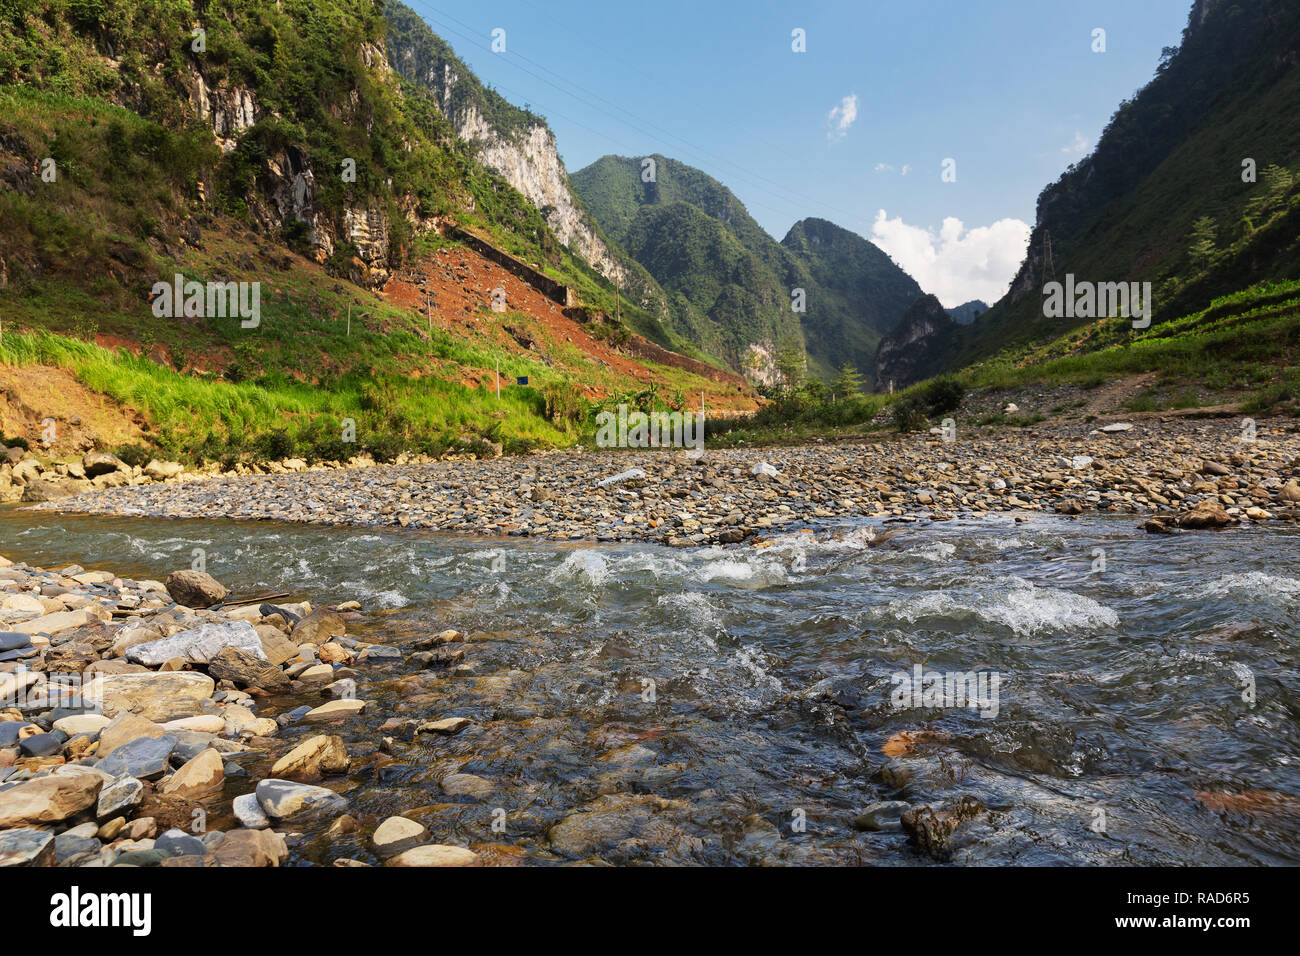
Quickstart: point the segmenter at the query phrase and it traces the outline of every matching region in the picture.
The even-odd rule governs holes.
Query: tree
[[[847,400],[860,392],[863,381],[861,374],[851,363],[846,363],[840,367],[838,375],[831,386],[832,392],[838,401]]]
[[[801,348],[795,345],[787,345],[780,349],[775,360],[776,366],[782,378],[782,382],[786,390],[792,392],[798,390],[805,380],[806,374],[806,358]]]
[[[1198,219],[1193,225],[1190,237],[1189,253],[1193,264],[1198,267],[1204,267],[1215,253],[1217,225],[1213,217],[1205,216]]]

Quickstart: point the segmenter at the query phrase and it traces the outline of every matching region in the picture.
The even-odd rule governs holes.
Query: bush
[[[129,467],[143,467],[155,456],[149,447],[141,444],[131,444],[119,447],[112,453]]]
[[[918,396],[914,395],[901,398],[894,403],[891,412],[892,421],[897,429],[901,432],[907,432],[919,430],[929,426],[929,417]]]
[[[276,430],[258,435],[254,443],[254,448],[258,457],[268,461],[280,460],[292,457],[296,451],[296,442],[285,430]]]
[[[28,440],[20,436],[6,437],[0,432],[0,446],[9,447],[16,447],[25,450],[30,450]]]
[[[966,393],[966,388],[953,378],[939,378],[929,383],[918,391],[917,397],[930,418],[956,411]]]
[[[367,442],[365,448],[377,463],[388,463],[394,461],[404,449],[402,443],[393,435],[382,434]]]

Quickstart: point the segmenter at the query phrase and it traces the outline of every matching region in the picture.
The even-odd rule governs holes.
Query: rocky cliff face
[[[552,232],[574,255],[620,285],[629,298],[658,315],[667,312],[663,292],[611,248],[570,185],[568,173],[558,155],[554,135],[541,117],[512,105],[482,83],[416,13],[396,2],[384,8],[389,27],[387,49],[390,66],[409,82],[431,91],[459,139],[473,147],[476,160],[506,180],[540,211]]]
[[[876,354],[874,380],[878,391],[888,390],[892,382],[893,388],[900,388],[930,376],[938,370],[953,347],[960,327],[948,314],[937,298],[932,295],[926,295],[916,301],[904,314],[897,327],[881,340]]]
[[[292,144],[267,155],[258,174],[259,191],[246,197],[250,214],[264,231],[277,234],[293,221],[306,225],[306,238],[313,259],[323,264],[342,246],[351,243],[357,251],[345,267],[349,280],[370,287],[381,287],[390,277],[390,225],[387,214],[373,199],[346,203],[337,215],[325,215],[316,208],[317,175],[305,150]],[[225,154],[237,149],[241,138],[267,114],[254,91],[237,85],[210,84],[202,69],[191,65],[186,83],[190,107],[196,117],[211,127],[215,141]],[[362,63],[382,82],[392,82],[390,69],[382,44],[362,44]],[[343,116],[355,107],[356,96],[332,106],[336,113]],[[368,125],[367,117],[352,118]]]

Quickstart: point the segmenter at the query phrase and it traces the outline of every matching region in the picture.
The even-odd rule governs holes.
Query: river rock
[[[327,608],[318,608],[299,620],[289,635],[296,644],[308,643],[318,645],[328,642],[331,637],[340,636],[346,634],[346,625],[341,615]]]
[[[223,762],[219,753],[214,749],[207,749],[188,761],[176,771],[159,788],[159,792],[165,795],[194,800],[210,795],[221,789],[224,782]]]
[[[202,840],[182,830],[173,828],[160,835],[155,842],[154,849],[172,856],[203,856],[206,852],[206,847]]]
[[[208,675],[183,670],[179,672],[153,672],[137,674],[96,674],[93,680],[85,686],[84,695],[90,700],[101,699],[104,713],[113,716],[122,711],[128,711],[154,721],[168,721],[201,713],[199,702],[211,698],[216,684]]]
[[[354,716],[362,712],[368,704],[364,701],[356,699],[341,699],[326,703],[309,711],[302,719],[304,722],[311,723],[346,717]]]
[[[251,829],[264,829],[270,827],[271,821],[262,810],[255,793],[248,793],[236,797],[232,802],[232,811],[242,826]]]
[[[448,736],[456,734],[470,725],[471,720],[461,717],[450,717],[421,723],[416,729],[416,733],[434,733]]]
[[[228,680],[240,686],[255,687],[270,691],[288,688],[290,680],[283,671],[267,662],[263,657],[259,641],[257,656],[233,647],[226,647],[211,660],[208,669],[210,675],[219,680]]]
[[[226,833],[224,839],[215,851],[215,857],[221,866],[254,867],[277,867],[287,859],[289,854],[283,836],[268,829],[236,829]]]
[[[886,801],[871,804],[853,818],[853,825],[855,829],[867,831],[879,831],[902,830],[901,816],[903,812],[909,809],[909,804],[902,801]]]
[[[125,777],[104,786],[98,797],[96,813],[97,819],[104,820],[117,814],[132,810],[141,804],[144,794],[144,786],[139,779]]]
[[[275,762],[271,770],[271,776],[299,780],[317,780],[326,775],[346,773],[350,763],[346,748],[341,737],[334,735],[318,735],[302,742]]]
[[[87,477],[92,478],[118,471],[129,471],[124,463],[114,455],[104,452],[90,452],[83,456],[81,464]]]
[[[55,836],[52,831],[39,829],[23,828],[0,831],[0,868],[26,866],[52,866],[55,862]]]
[[[165,583],[166,591],[176,603],[189,608],[206,608],[219,603],[227,596],[227,589],[209,573],[193,570],[179,570],[171,573]]]
[[[474,865],[478,859],[477,854],[463,847],[434,844],[412,848],[390,859],[387,865],[397,867],[460,867]]]
[[[340,812],[347,808],[347,800],[340,795],[322,787],[276,779],[265,779],[258,784],[255,791],[258,802],[265,814],[273,820],[294,820],[318,814]]]
[[[495,788],[492,782],[482,777],[466,773],[453,773],[442,778],[441,785],[445,793],[455,796],[470,796],[481,799],[491,793]]]
[[[210,663],[225,649],[234,648],[264,663],[265,657],[260,639],[251,625],[244,621],[206,622],[205,624],[153,641],[134,645],[127,649],[126,656],[129,661],[153,667],[157,667],[174,658],[181,658],[191,663]]]
[[[58,719],[53,724],[53,728],[71,737],[81,734],[98,734],[111,723],[111,719],[101,714],[78,714]]]
[[[104,780],[97,774],[83,773],[72,775],[53,775],[24,782],[0,793],[0,830],[39,824],[58,823],[95,805]]]
[[[46,757],[59,753],[62,749],[65,738],[52,733],[36,734],[22,739],[19,744],[22,755],[26,757]]]
[[[1237,519],[1227,514],[1222,504],[1215,500],[1207,499],[1199,502],[1189,510],[1178,515],[1177,522],[1179,527],[1189,529],[1221,528],[1237,523]]]
[[[152,458],[141,471],[144,475],[156,481],[165,481],[175,477],[184,471],[184,467],[180,462],[162,461]]]
[[[168,731],[156,723],[129,712],[122,712],[110,720],[100,733],[97,755],[101,760],[118,748],[139,738],[164,736]]]
[[[121,746],[95,764],[96,768],[114,778],[133,777],[143,780],[154,780],[166,773],[168,760],[178,740],[169,734],[161,737],[142,737]]]
[[[394,856],[419,845],[429,838],[430,832],[422,825],[417,822],[401,816],[392,816],[383,821],[373,834],[372,840],[376,853],[382,857]]]

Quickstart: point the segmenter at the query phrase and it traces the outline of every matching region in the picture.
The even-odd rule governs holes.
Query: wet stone
[[[168,759],[178,742],[176,736],[167,735],[156,738],[140,738],[120,747],[99,762],[97,768],[115,777],[133,777],[145,780],[152,780],[160,777],[167,771]]]

